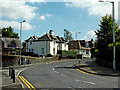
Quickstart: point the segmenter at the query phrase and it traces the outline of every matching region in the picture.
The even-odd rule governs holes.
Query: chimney
[[[54,35],[54,34],[53,30],[50,30],[49,33],[50,35]]]

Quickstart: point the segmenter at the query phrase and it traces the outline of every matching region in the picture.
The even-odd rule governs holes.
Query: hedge
[[[105,61],[107,66],[108,63],[112,63],[113,61],[113,44],[109,44],[108,46],[109,47],[104,50],[104,56],[103,54],[99,52],[100,51],[96,49],[94,53],[95,53],[95,57],[97,58],[101,58],[101,64],[102,63],[105,62],[103,61],[102,60],[103,58]],[[116,58],[115,61],[116,59],[116,64],[117,68],[120,68],[120,42],[117,42],[116,45]],[[100,61],[99,60],[99,62],[100,62]],[[105,63],[104,63],[104,64],[105,64]]]
[[[66,58],[76,58],[77,56],[77,51],[67,50],[69,51],[63,50],[59,50],[58,53],[61,57]]]

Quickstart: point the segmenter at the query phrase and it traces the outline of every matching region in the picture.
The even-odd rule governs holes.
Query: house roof
[[[41,37],[37,39],[39,40],[33,40],[36,41],[51,41],[53,39],[48,35],[50,34],[46,34]]]
[[[4,44],[4,48],[9,48],[9,44],[10,46],[11,42],[14,42],[16,44],[16,48],[22,48],[22,46],[21,42],[18,38],[14,38],[2,37],[1,39]]]
[[[63,37],[55,36],[50,34],[47,34],[43,35],[43,36],[38,38],[37,36],[37,40],[33,38],[33,42],[40,41],[53,41],[54,40],[58,43],[62,43],[66,41]],[[30,42],[28,41],[33,37],[31,37],[27,40],[26,41],[26,42]]]
[[[32,40],[37,39],[41,38],[37,36],[33,36],[28,39],[24,41],[26,42],[29,42],[30,39],[34,39]]]
[[[59,43],[63,42],[61,38],[59,36],[55,36],[57,37],[57,41],[55,41]]]
[[[86,50],[90,50],[91,48],[83,46],[82,46],[81,42],[83,42],[83,40],[72,40],[74,41],[70,41],[69,44],[69,48],[71,49],[75,49]],[[85,42],[87,42],[86,40]],[[72,46],[71,47],[71,45],[72,45]]]

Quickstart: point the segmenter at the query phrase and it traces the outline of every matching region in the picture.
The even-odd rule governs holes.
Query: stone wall
[[[59,59],[56,57],[48,57],[44,58],[31,58],[33,59],[29,58],[28,58],[30,62],[30,63],[35,64],[33,63],[38,63],[50,61],[57,61]]]
[[[30,64],[38,63],[50,61],[56,61],[59,59],[56,57],[47,57],[43,58],[39,57],[33,57],[25,56],[21,56],[25,58],[22,60],[21,61],[21,65]],[[12,55],[14,56],[6,55],[2,55],[2,67],[14,66],[18,66],[19,64],[19,60],[20,56],[18,55]]]
[[[2,55],[2,65],[3,67],[10,66],[17,66],[18,64],[18,63],[20,56],[12,56],[6,55]]]

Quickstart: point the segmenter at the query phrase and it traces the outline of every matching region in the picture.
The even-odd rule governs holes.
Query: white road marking
[[[86,81],[82,81],[85,83],[89,83],[90,84],[95,85],[95,83]]]
[[[73,88],[71,87],[66,87],[69,88]]]
[[[72,87],[66,87],[72,89],[73,90],[77,90]]]
[[[69,77],[63,74],[59,74],[65,77]]]
[[[61,74],[59,74],[65,77],[69,77],[67,75]],[[53,70],[53,71],[57,73],[58,74],[60,72],[55,71],[54,67]],[[57,67],[57,66],[56,65],[56,67]]]
[[[56,70],[55,72],[58,74],[58,72]]]
[[[89,83],[90,84],[95,85],[95,83],[86,81],[78,80],[75,81],[79,82],[80,82],[80,81],[85,83]]]
[[[82,80],[76,80],[78,82]]]
[[[54,71],[54,68],[53,69]]]

